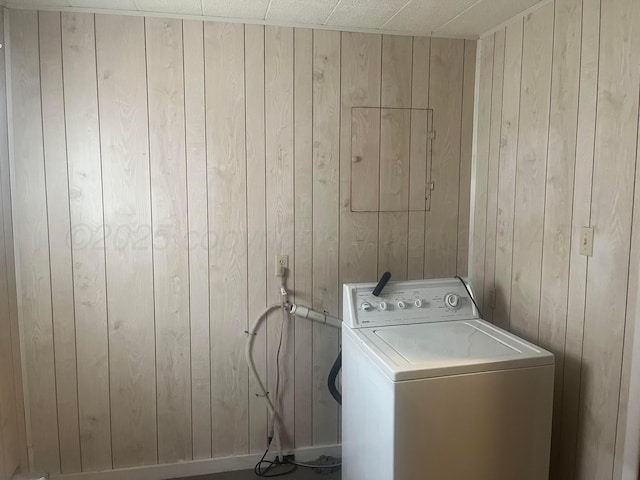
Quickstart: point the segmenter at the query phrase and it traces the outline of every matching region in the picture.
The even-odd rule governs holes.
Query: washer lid
[[[446,322],[405,325],[363,329],[356,333],[365,348],[375,361],[392,380],[397,381],[514,368],[521,368],[553,364],[553,355],[532,344],[481,320],[467,320]]]

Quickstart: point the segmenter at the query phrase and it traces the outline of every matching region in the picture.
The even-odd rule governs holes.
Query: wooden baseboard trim
[[[250,469],[260,460],[262,454],[251,454],[238,456],[189,461],[171,464],[128,468],[97,472],[91,472],[57,475],[52,475],[50,480],[164,480],[231,471]],[[341,445],[329,445],[325,446],[311,447],[296,449],[293,452],[300,461],[312,461],[321,455],[328,455],[336,457],[341,457]]]

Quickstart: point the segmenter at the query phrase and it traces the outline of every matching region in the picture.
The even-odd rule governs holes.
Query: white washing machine
[[[459,278],[388,283],[378,298],[371,293],[376,284],[345,284],[344,290],[342,395],[343,480],[547,480],[549,470],[554,364],[553,354],[481,320],[467,289]]]

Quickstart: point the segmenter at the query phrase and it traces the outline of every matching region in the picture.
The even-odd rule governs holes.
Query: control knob
[[[447,307],[456,310],[461,307],[461,303],[459,295],[452,293],[450,293],[445,296],[445,303]]]
[[[387,303],[383,301],[379,304],[380,310],[384,311],[387,310]]]
[[[422,300],[420,299],[416,299],[414,302],[415,307],[417,308],[421,308],[423,304]]]
[[[369,302],[363,302],[361,305],[361,309],[366,312],[367,312],[371,311],[373,307],[372,306]]]
[[[397,303],[397,307],[401,310],[406,308],[406,304],[402,301],[398,301]]]

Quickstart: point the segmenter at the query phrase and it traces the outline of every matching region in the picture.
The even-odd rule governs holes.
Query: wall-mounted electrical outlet
[[[289,265],[289,259],[288,255],[276,255],[275,262],[275,275],[278,276],[282,276],[284,271],[284,269],[288,269]]]
[[[579,251],[580,255],[589,256],[593,256],[593,251],[594,231],[593,227],[582,227],[580,237],[580,244]]]

